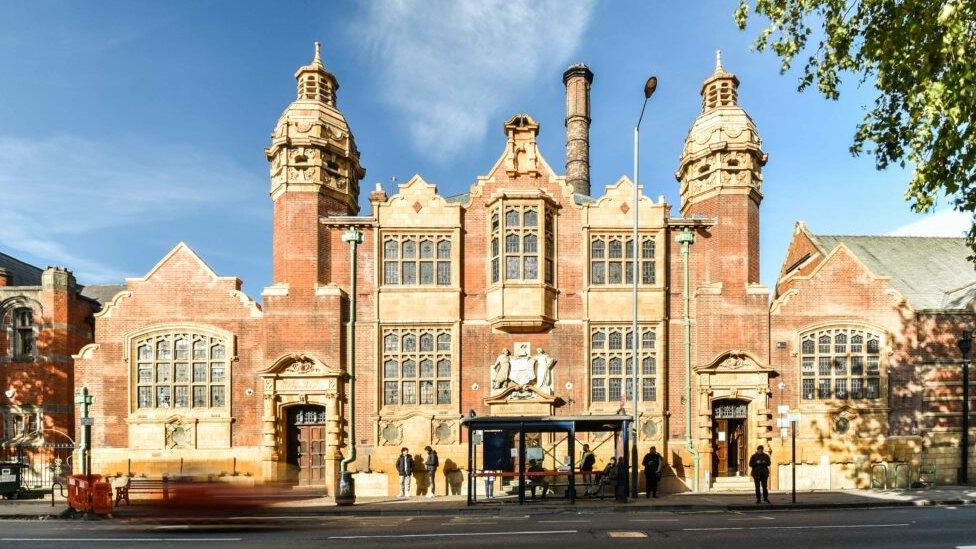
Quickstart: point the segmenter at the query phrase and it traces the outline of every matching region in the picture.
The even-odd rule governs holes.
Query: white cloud
[[[409,127],[415,148],[441,160],[483,138],[491,121],[499,115],[504,103],[536,83],[539,75],[560,69],[577,48],[593,10],[593,0],[562,1],[558,0],[373,0],[361,13],[354,26],[357,35],[381,65],[380,82],[386,101],[401,112]]]
[[[258,174],[249,173],[232,161],[185,146],[159,145],[138,140],[104,143],[67,135],[34,139],[0,135],[0,197],[4,198],[0,212],[0,244],[73,269],[80,280],[95,282],[119,280],[125,275],[119,268],[79,254],[71,249],[70,243],[84,238],[97,238],[107,230],[121,230],[125,227],[176,219],[201,210],[218,208],[227,214],[242,212],[240,201],[247,189],[264,188]]]
[[[899,227],[888,233],[888,236],[926,236],[959,237],[965,236],[973,221],[972,214],[950,210],[929,214],[918,220]]]

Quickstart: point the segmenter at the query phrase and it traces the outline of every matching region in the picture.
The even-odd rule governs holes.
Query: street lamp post
[[[962,413],[961,456],[960,483],[964,485],[968,484],[969,448],[969,404],[970,396],[969,363],[970,353],[972,349],[972,332],[968,331],[964,331],[958,340],[957,345],[962,356],[962,388],[963,396]]]
[[[644,88],[644,99],[638,120],[634,128],[633,157],[634,188],[633,193],[632,277],[632,346],[633,352],[631,369],[633,417],[633,439],[631,443],[630,467],[631,471],[631,497],[638,497],[638,450],[637,446],[639,423],[639,389],[638,377],[640,358],[638,323],[638,288],[640,271],[639,240],[639,199],[640,195],[639,174],[639,137],[640,127],[646,107],[648,101],[656,89],[657,79],[654,75],[647,79]],[[621,389],[626,392],[626,383]]]
[[[350,244],[350,280],[349,303],[347,337],[347,373],[349,381],[348,400],[349,418],[348,455],[344,456],[340,463],[340,478],[339,487],[336,497],[336,504],[342,506],[354,505],[356,499],[354,479],[348,469],[348,465],[356,459],[355,420],[355,329],[356,307],[356,281],[357,275],[356,254],[358,245],[364,242],[363,233],[351,227],[340,236],[343,242]]]

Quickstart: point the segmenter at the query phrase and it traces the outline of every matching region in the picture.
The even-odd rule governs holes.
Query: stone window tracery
[[[804,400],[860,400],[881,398],[881,334],[866,328],[856,327],[834,327],[819,329],[802,334],[800,338],[801,396]]]
[[[590,355],[591,401],[595,403],[606,402],[613,402],[619,399],[622,384],[625,384],[625,389],[629,399],[633,389],[631,372],[634,358],[633,345],[633,333],[629,326],[602,326],[590,328]],[[640,362],[639,377],[640,397],[642,401],[653,402],[657,400],[657,375],[656,330],[648,327],[639,327],[640,339]]]
[[[504,281],[537,281],[542,280],[553,285],[555,276],[555,216],[540,200],[531,202],[504,202],[492,210],[489,217],[489,272],[490,282],[494,284]]]
[[[592,235],[590,239],[590,285],[606,285],[633,284],[633,238],[622,234],[605,234],[603,235]],[[639,262],[640,284],[647,285],[652,285],[656,283],[656,243],[653,236],[648,235],[640,238]]]
[[[192,408],[225,408],[227,404],[229,374],[227,342],[221,338],[192,332],[175,332],[148,336],[133,341],[133,375],[135,391],[135,407],[139,409]]]
[[[388,406],[437,405],[451,404],[452,400],[451,386],[453,373],[452,336],[449,328],[387,328],[383,330],[382,353],[383,403]]]
[[[452,244],[450,236],[444,235],[431,236],[423,235],[386,235],[383,241],[383,283],[387,285],[432,285],[447,286],[451,284],[451,248]]]

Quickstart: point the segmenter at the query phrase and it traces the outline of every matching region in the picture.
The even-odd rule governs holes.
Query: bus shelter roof
[[[517,429],[523,429],[536,432],[550,432],[565,431],[571,427],[577,432],[608,432],[621,431],[625,429],[625,425],[632,421],[631,416],[619,415],[578,415],[576,416],[478,416],[462,418],[461,423],[470,430]]]

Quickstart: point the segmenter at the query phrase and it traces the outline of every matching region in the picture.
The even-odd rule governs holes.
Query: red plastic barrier
[[[103,479],[102,475],[79,475],[70,475],[67,480],[69,506],[78,511],[83,512],[93,511],[99,514],[109,514],[111,510],[111,485]]]
[[[94,513],[101,515],[109,515],[113,509],[112,488],[110,483],[104,480],[93,482],[92,491],[92,509]]]

